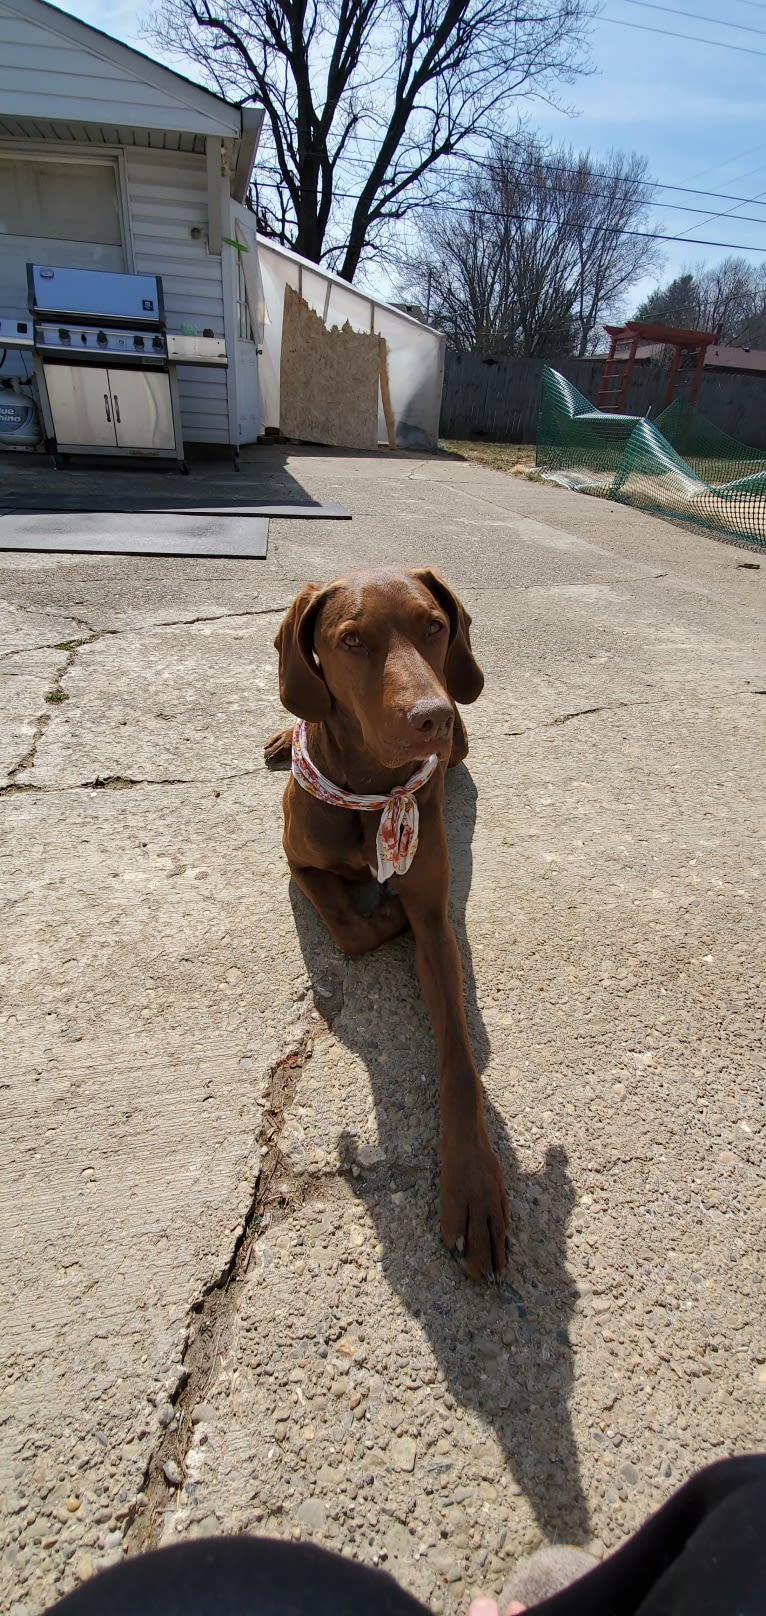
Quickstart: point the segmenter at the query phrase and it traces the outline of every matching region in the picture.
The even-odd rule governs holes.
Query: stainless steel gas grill
[[[33,322],[33,356],[46,436],[57,459],[68,454],[120,455],[175,459],[185,472],[176,371],[177,363],[227,365],[224,342],[211,337],[188,339],[166,334],[161,278],[157,277],[29,264],[28,269],[29,299]]]

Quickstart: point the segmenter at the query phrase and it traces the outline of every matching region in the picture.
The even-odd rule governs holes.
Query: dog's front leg
[[[423,849],[422,843],[411,871],[395,883],[414,935],[417,972],[435,1037],[440,1065],[441,1159],[441,1227],[445,1242],[458,1254],[468,1275],[477,1278],[500,1272],[505,1267],[508,1226],[508,1204],[500,1164],[490,1142],[485,1122],[483,1092],[471,1049],[464,1010],[462,972],[456,939],[447,914],[446,891],[439,892],[424,861],[415,874]],[[428,833],[435,839],[436,826]],[[446,842],[443,849],[446,867]]]
[[[291,873],[296,883],[316,909],[338,947],[348,955],[359,955],[374,949],[398,935],[407,928],[408,919],[403,907],[396,895],[387,893],[379,908],[369,916],[361,915],[353,905],[348,884],[343,878],[328,871],[316,868],[301,866],[289,859]]]
[[[292,758],[293,726],[272,734],[264,745],[264,760],[267,767],[272,770],[290,769]]]

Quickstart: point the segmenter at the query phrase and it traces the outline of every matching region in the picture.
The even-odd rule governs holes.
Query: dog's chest
[[[342,874],[368,878],[371,868],[376,868],[376,838],[380,817],[379,813],[365,813],[323,803],[306,794],[291,780],[286,829],[287,851],[307,858],[318,867],[334,870]]]

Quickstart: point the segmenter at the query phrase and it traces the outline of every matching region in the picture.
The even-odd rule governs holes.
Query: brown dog
[[[417,968],[440,1058],[441,1160],[441,1224],[443,1236],[474,1278],[500,1271],[505,1264],[508,1212],[501,1170],[487,1134],[481,1087],[467,1033],[458,947],[447,914],[449,867],[443,812],[445,769],[467,755],[467,739],[454,703],[476,701],[484,681],[471,650],[468,613],[435,571],[384,569],[351,573],[326,587],[307,583],[292,605],[278,632],[280,694],[284,707],[305,721],[284,799],[284,845],[293,879],[318,910],[336,944],[348,954],[366,953],[410,926],[414,935]],[[369,917],[359,915],[351,900],[348,882],[369,879],[370,871],[391,883],[379,908]],[[264,753],[271,767],[288,760],[293,730],[274,735]],[[333,793],[371,796],[375,806],[337,805]]]

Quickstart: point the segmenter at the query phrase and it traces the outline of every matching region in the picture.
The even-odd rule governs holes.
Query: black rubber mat
[[[32,551],[110,555],[125,555],[263,559],[267,555],[269,522],[265,515],[224,514],[219,511],[175,511],[134,513],[126,512],[70,512],[33,514],[8,512],[0,516],[0,551]]]
[[[102,514],[116,517],[130,514],[210,516],[233,518],[352,520],[350,510],[338,503],[272,503],[232,504],[220,503],[216,500],[186,500],[164,495],[150,499],[140,497],[120,499],[110,508],[103,498],[87,500],[78,495],[60,501],[46,497],[39,500],[3,499],[0,494],[0,520],[7,516],[18,515],[41,517],[49,515],[73,516]]]

